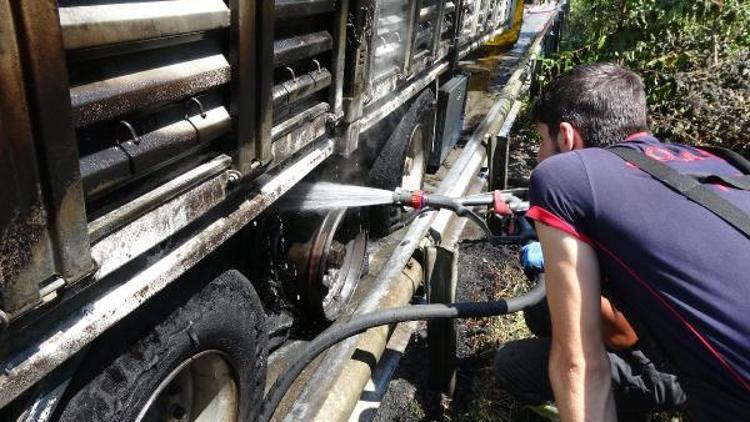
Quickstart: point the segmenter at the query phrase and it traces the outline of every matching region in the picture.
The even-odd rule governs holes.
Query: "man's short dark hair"
[[[580,132],[586,147],[602,147],[620,142],[631,134],[648,130],[646,99],[643,82],[637,74],[616,64],[606,63],[597,63],[578,66],[554,79],[544,89],[534,105],[532,113],[534,121],[546,124],[553,139],[558,136],[560,122],[568,122]]]

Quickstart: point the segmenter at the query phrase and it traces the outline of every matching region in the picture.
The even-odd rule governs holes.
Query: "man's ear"
[[[561,152],[567,152],[576,149],[581,149],[584,145],[583,140],[578,130],[574,126],[567,122],[561,122],[559,125],[559,130],[557,139],[558,147]]]

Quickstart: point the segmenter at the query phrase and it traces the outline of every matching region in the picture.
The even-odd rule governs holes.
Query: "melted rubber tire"
[[[261,302],[249,281],[237,271],[230,270],[217,277],[173,311],[162,321],[101,369],[98,364],[102,359],[97,349],[86,356],[79,371],[67,392],[63,410],[59,413],[61,421],[133,421],[161,382],[182,362],[205,350],[218,350],[223,352],[233,372],[238,394],[238,421],[250,421],[256,419],[263,393],[267,358],[265,319]],[[103,349],[101,355],[108,355],[107,351]]]
[[[370,186],[388,190],[392,190],[400,186],[407,152],[411,135],[417,125],[423,122],[428,112],[434,108],[434,94],[431,89],[426,89],[413,102],[388,139],[373,163],[368,176]],[[370,234],[377,236],[383,236],[388,234],[392,226],[400,221],[403,217],[401,210],[390,205],[370,207]],[[429,145],[425,145],[425,155],[429,150]]]

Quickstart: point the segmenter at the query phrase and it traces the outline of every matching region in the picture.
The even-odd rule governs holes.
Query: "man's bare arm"
[[[601,319],[600,282],[598,262],[594,250],[587,244],[560,230],[538,223],[536,229],[542,246],[545,262],[545,274],[547,285],[547,293],[553,331],[550,357],[549,376],[562,421],[606,421],[617,419],[611,388],[610,366],[603,344]]]

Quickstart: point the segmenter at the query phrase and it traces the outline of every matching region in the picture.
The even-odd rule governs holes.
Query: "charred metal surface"
[[[221,156],[176,178],[117,209],[91,222],[88,227],[93,244],[102,238],[122,226],[129,223],[159,205],[171,199],[210,177],[229,168],[232,160],[226,156]]]
[[[113,146],[81,158],[80,163],[85,193],[90,196],[99,194],[131,178],[155,171],[186,156],[198,146],[209,142],[231,131],[231,120],[225,108],[221,106],[207,111],[203,115],[199,114],[147,133],[138,136],[136,140],[130,139]]]
[[[326,103],[319,103],[297,114],[273,127],[272,138],[275,140],[304,124],[306,122],[316,117],[327,113],[330,109],[330,105]]]
[[[417,33],[420,16],[420,12],[422,0],[411,0],[409,3],[409,25],[404,45],[404,55],[403,74],[410,74],[409,70],[411,66],[411,60],[414,50],[415,44],[416,46],[415,39]]]
[[[324,135],[326,131],[327,115],[321,114],[310,121],[296,128],[274,140],[272,147],[272,153],[275,161],[281,162],[295,153],[314,140]]]
[[[197,115],[143,135],[139,136],[138,142],[131,140],[120,144],[131,158],[133,173],[139,174],[154,170],[178,159],[196,145],[209,142],[228,132],[231,128],[231,121],[225,107],[218,107],[206,112],[204,117]]]
[[[365,97],[365,104],[370,104],[398,91],[398,86],[399,82],[402,78],[400,71],[397,67],[393,66],[385,72],[379,76],[379,78],[373,81]]]
[[[321,31],[275,41],[273,46],[274,54],[273,61],[275,67],[287,65],[300,60],[312,57],[329,50],[333,49],[333,40],[330,34],[326,31]]]
[[[226,198],[228,174],[224,172],[156,207],[148,213],[136,218],[129,223],[92,246],[92,255],[99,267],[96,274],[97,279],[103,278],[136,257],[142,254],[174,234],[218,204]]]
[[[334,88],[330,94],[330,102],[333,108],[332,112],[337,116],[343,115],[343,94],[344,72],[346,48],[347,25],[347,21],[349,14],[349,0],[342,0],[338,2],[334,24],[333,41],[333,52],[331,62],[331,67],[334,79]]]
[[[208,255],[256,217],[279,197],[303,178],[313,169],[333,153],[334,141],[329,139],[322,139],[294,161],[271,171],[263,177],[263,181],[252,186],[246,198],[236,205],[224,210],[225,214],[202,227],[185,242],[152,260],[127,282],[108,292],[62,319],[38,341],[23,350],[14,350],[5,360],[5,371],[0,374],[0,408],[7,404],[67,359],[87,345],[103,332],[130,313]],[[113,269],[113,265],[107,264],[107,268]]]
[[[331,85],[332,76],[328,69],[322,68],[319,72],[318,70],[298,76],[294,79],[286,81],[273,87],[273,104],[275,108],[280,107],[297,100],[308,96]]]
[[[418,54],[413,57],[411,64],[411,68],[412,72],[418,74],[422,72],[429,67],[434,60],[430,55],[427,50],[421,50]]]
[[[244,0],[232,0],[229,2],[231,13],[230,48],[229,59],[231,66],[231,92],[230,113],[232,120],[234,135],[237,141],[236,152],[234,156],[235,165],[243,174],[247,173],[253,160],[260,158],[261,153],[258,146],[264,140],[257,138],[256,103],[254,99],[257,95],[256,67],[258,66],[256,54],[257,46],[256,8],[253,2]]]
[[[336,7],[336,1],[332,0],[275,0],[275,15],[277,19],[300,18],[334,11]]]
[[[348,123],[354,122],[362,116],[364,100],[363,96],[367,86],[368,78],[370,51],[370,41],[372,37],[376,4],[374,0],[352,0],[353,2],[347,25],[347,36],[346,65],[344,71],[344,90],[343,94],[344,114],[344,121]]]
[[[0,308],[11,314],[34,304],[39,300],[38,287],[39,281],[51,276],[54,270],[50,240],[46,229],[47,219],[40,183],[40,178],[26,96],[19,52],[15,32],[17,28],[13,20],[10,2],[0,2],[0,93],[0,179],[4,181],[0,192],[0,279]]]
[[[344,156],[349,156],[357,150],[359,145],[360,129],[360,121],[353,122],[355,123],[341,125],[336,127],[337,150],[337,154]]]
[[[372,84],[377,85],[387,81],[387,80],[397,76],[399,74],[399,70],[397,66],[392,66],[386,69],[382,72],[374,76]]]
[[[447,2],[443,0],[436,1],[437,7],[436,15],[434,16],[434,20],[428,21],[433,23],[433,39],[431,43],[431,50],[430,54],[433,58],[437,56],[438,51],[440,47],[440,40],[445,26],[444,17],[446,13],[447,7]]]
[[[421,77],[399,91],[392,93],[392,97],[386,102],[380,105],[368,114],[362,118],[362,125],[361,130],[364,132],[390,113],[406,103],[410,98],[418,93],[429,85],[441,74],[448,68],[447,62],[440,62]]]
[[[107,190],[116,185],[129,179],[132,175],[130,158],[120,146],[113,146],[81,158],[80,161],[80,168],[83,185],[83,188],[87,195],[92,195]]]
[[[60,22],[62,27],[64,48],[73,49],[119,43],[222,28],[230,25],[230,11],[222,0],[169,0],[159,2],[145,1],[65,7],[60,7]]]
[[[70,90],[70,98],[73,107],[76,125],[80,126],[122,115],[140,108],[167,103],[185,98],[200,92],[229,82],[231,75],[229,63],[223,55],[218,54],[205,57],[111,78],[73,87]]]
[[[14,14],[17,18],[25,43],[22,53],[24,57],[24,75],[28,77],[26,86],[30,87],[27,95],[33,123],[36,145],[41,146],[39,152],[46,166],[40,171],[47,183],[45,195],[50,232],[53,244],[56,272],[70,283],[74,282],[90,273],[93,269],[86,226],[86,217],[78,161],[77,145],[73,126],[66,65],[56,4],[54,0],[27,1],[13,2]]]
[[[463,19],[464,19],[464,0],[453,0],[455,3],[455,10],[453,13],[453,18],[451,22],[451,28],[448,45],[449,45],[449,60],[450,64],[449,69],[450,74],[455,74],[458,68],[459,54],[459,45]]]
[[[258,67],[256,71],[258,75],[258,87],[256,101],[258,105],[257,111],[257,138],[261,141],[257,144],[259,159],[264,163],[272,160],[271,148],[273,121],[273,102],[272,93],[274,64],[275,60],[274,53],[274,36],[275,30],[274,7],[274,0],[255,0],[258,8],[259,31],[257,35],[258,41]]]

